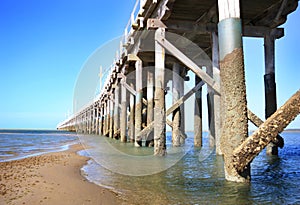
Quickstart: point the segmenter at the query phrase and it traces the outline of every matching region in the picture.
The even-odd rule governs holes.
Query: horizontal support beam
[[[169,31],[189,32],[199,34],[209,34],[213,32],[217,32],[217,24],[213,23],[199,24],[197,24],[193,21],[171,20],[169,20],[163,23],[167,24],[166,25]],[[242,33],[244,37],[254,37],[263,38],[268,34],[272,34],[272,36],[276,39],[278,39],[284,36],[284,29],[282,28],[272,28],[260,26],[256,26],[244,25],[242,27]]]

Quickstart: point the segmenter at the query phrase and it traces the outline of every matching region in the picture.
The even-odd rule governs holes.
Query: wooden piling
[[[110,114],[110,101],[107,97],[106,106],[106,123],[105,136],[107,136],[108,138],[109,134],[110,117],[109,112]]]
[[[99,133],[99,114],[100,116],[99,111],[99,105],[97,105],[97,107],[95,109],[96,113],[95,111],[95,119],[96,117],[95,122],[95,134],[98,135]]]
[[[250,166],[249,166],[241,172],[237,172],[233,165],[233,150],[239,146],[243,140],[247,139],[248,133],[248,121],[247,114],[246,91],[245,81],[244,64],[242,44],[242,28],[240,16],[240,11],[239,0],[218,0],[219,8],[219,22],[218,26],[219,38],[220,64],[221,90],[221,104],[224,109],[222,114],[224,118],[221,143],[222,151],[224,154],[224,170],[226,179],[230,181],[241,182],[245,182],[250,180]]]
[[[141,60],[137,60],[135,64],[136,71],[135,69],[136,75],[136,92],[135,111],[135,146],[137,147],[141,147],[142,145],[142,140],[140,136],[137,136],[137,132],[138,134],[141,130],[142,126],[142,101],[143,97],[142,82],[142,62]]]
[[[129,133],[130,142],[134,142],[135,138],[135,99],[133,94],[131,92],[130,95],[130,117],[129,128],[130,132]],[[130,83],[130,85],[134,90],[134,86],[133,83]]]
[[[275,74],[275,38],[270,34],[269,34],[265,36],[264,41],[265,63],[265,73],[264,77],[265,93],[265,117],[266,119],[272,115],[277,109],[276,89]],[[267,147],[266,152],[269,155],[278,155],[278,147],[272,142],[271,141]]]
[[[165,49],[155,40],[155,91],[154,100],[155,104],[154,111],[154,155],[163,156],[166,154],[166,130],[165,126],[166,126],[165,103],[165,80],[164,82],[165,76]],[[165,28],[158,28],[155,32],[155,38],[160,37],[165,38]]]
[[[220,143],[221,137],[222,120],[221,111],[221,96],[217,93],[214,90],[213,95],[213,117],[212,121],[213,125],[214,138],[216,149],[216,154],[218,155],[222,155],[221,146],[221,141]],[[220,74],[219,69],[220,71],[219,60],[219,48],[218,35],[215,31],[212,34],[212,76],[215,80],[219,87],[220,87]]]
[[[120,130],[121,142],[127,142],[126,128],[127,126],[127,103],[126,99],[127,93],[126,93],[127,91],[124,85],[123,86],[123,82],[126,82],[126,78],[123,78],[121,82],[121,109],[120,126]]]
[[[104,98],[103,111],[103,133],[101,133],[105,136],[106,136],[106,132],[107,122],[107,102]]]
[[[172,123],[172,145],[176,147],[181,145],[180,135],[180,131],[181,117],[180,108],[177,108],[174,112],[173,110]],[[180,86],[180,82],[181,78],[180,73],[180,66],[178,63],[174,63],[173,66],[173,75],[172,90],[172,94],[173,104],[181,97],[179,91],[178,87]]]
[[[114,101],[113,103],[114,94],[111,93],[110,96],[110,101],[109,99],[110,103],[109,118],[110,118],[109,127],[109,138],[113,138],[113,134],[114,118]]]
[[[180,114],[181,112],[180,119],[180,126],[181,134],[184,136],[180,139],[183,139],[183,142],[181,142],[182,145],[187,137],[185,133],[185,103],[183,102],[180,106]],[[184,85],[185,81],[182,79],[185,79],[187,72],[186,68],[185,67],[181,67],[181,73],[180,71],[181,79],[183,80],[179,81],[178,87],[179,95],[180,96],[184,96]]]
[[[120,137],[120,127],[119,110],[119,100],[120,94],[119,90],[119,86],[116,82],[115,92],[115,96],[114,109],[114,131],[113,136],[115,139],[119,139]]]
[[[154,103],[154,79],[153,72],[149,69],[147,72],[147,127],[152,121],[153,123],[154,115],[153,111]],[[153,146],[153,132],[150,132],[147,137],[146,141],[146,145],[144,146]]]
[[[99,135],[103,135],[103,114],[104,116],[103,111],[103,107],[101,101],[99,104],[99,129],[98,133]]]
[[[195,95],[194,112],[194,146],[199,147],[203,146],[202,145],[202,88],[200,88],[196,93],[195,91]],[[201,82],[201,80],[196,74],[195,76],[195,85],[196,85]]]

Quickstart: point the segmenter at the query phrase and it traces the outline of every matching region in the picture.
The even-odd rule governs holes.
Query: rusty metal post
[[[250,180],[250,166],[241,172],[237,172],[233,165],[233,150],[239,146],[248,136],[248,121],[247,114],[246,91],[244,67],[244,63],[242,43],[242,26],[240,16],[240,11],[239,0],[218,0],[219,10],[219,23],[218,25],[219,41],[220,71],[221,83],[221,102],[223,109],[224,122],[223,123],[221,141],[222,151],[224,155],[224,170],[226,179],[230,181],[241,182],[245,182]]]

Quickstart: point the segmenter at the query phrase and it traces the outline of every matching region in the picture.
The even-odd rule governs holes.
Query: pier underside
[[[250,177],[250,163],[253,159],[263,148],[269,144],[269,154],[278,154],[277,146],[283,146],[283,139],[278,135],[299,113],[299,91],[281,108],[277,110],[276,97],[275,68],[275,40],[284,36],[284,29],[278,27],[287,21],[287,16],[297,8],[299,0],[221,0],[217,1],[205,0],[138,0],[129,21],[116,58],[99,96],[92,102],[76,112],[73,116],[60,124],[57,128],[83,133],[103,135],[112,138],[118,139],[122,142],[134,142],[136,147],[147,146],[154,146],[154,155],[163,156],[167,153],[166,146],[166,124],[172,128],[172,143],[174,147],[182,146],[186,137],[185,130],[185,115],[184,102],[195,94],[194,120],[195,146],[202,146],[202,85],[207,84],[208,88],[207,92],[210,139],[210,145],[215,147],[217,155],[224,155],[226,179],[233,181],[248,181]],[[242,37],[263,38],[265,43],[265,95],[266,121],[261,120],[247,108],[244,65],[244,58]],[[187,75],[188,70],[195,75],[195,86],[186,92],[184,88],[184,82],[190,80]],[[248,120],[260,127],[252,136],[248,137]],[[171,82],[172,103],[171,107],[166,107],[166,95],[170,89],[167,84]],[[172,114],[172,121],[166,117]]]

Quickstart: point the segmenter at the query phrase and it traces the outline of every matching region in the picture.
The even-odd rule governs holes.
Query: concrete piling
[[[154,100],[155,104],[154,109],[154,155],[163,156],[166,154],[166,125],[165,102],[165,65],[165,49],[155,40],[155,91]],[[165,37],[165,28],[158,28],[155,32],[155,37]]]
[[[219,41],[221,89],[221,103],[223,108],[223,112],[222,114],[224,118],[222,130],[221,142],[222,152],[224,155],[224,170],[226,179],[230,181],[242,182],[250,180],[250,167],[245,168],[242,172],[238,172],[233,166],[233,150],[241,144],[248,136],[248,123],[247,112],[246,91],[245,80],[244,63],[242,41],[242,26],[240,16],[239,0],[228,1],[226,0],[219,0],[219,25],[218,23]],[[224,8],[230,8],[229,11],[224,13]]]

